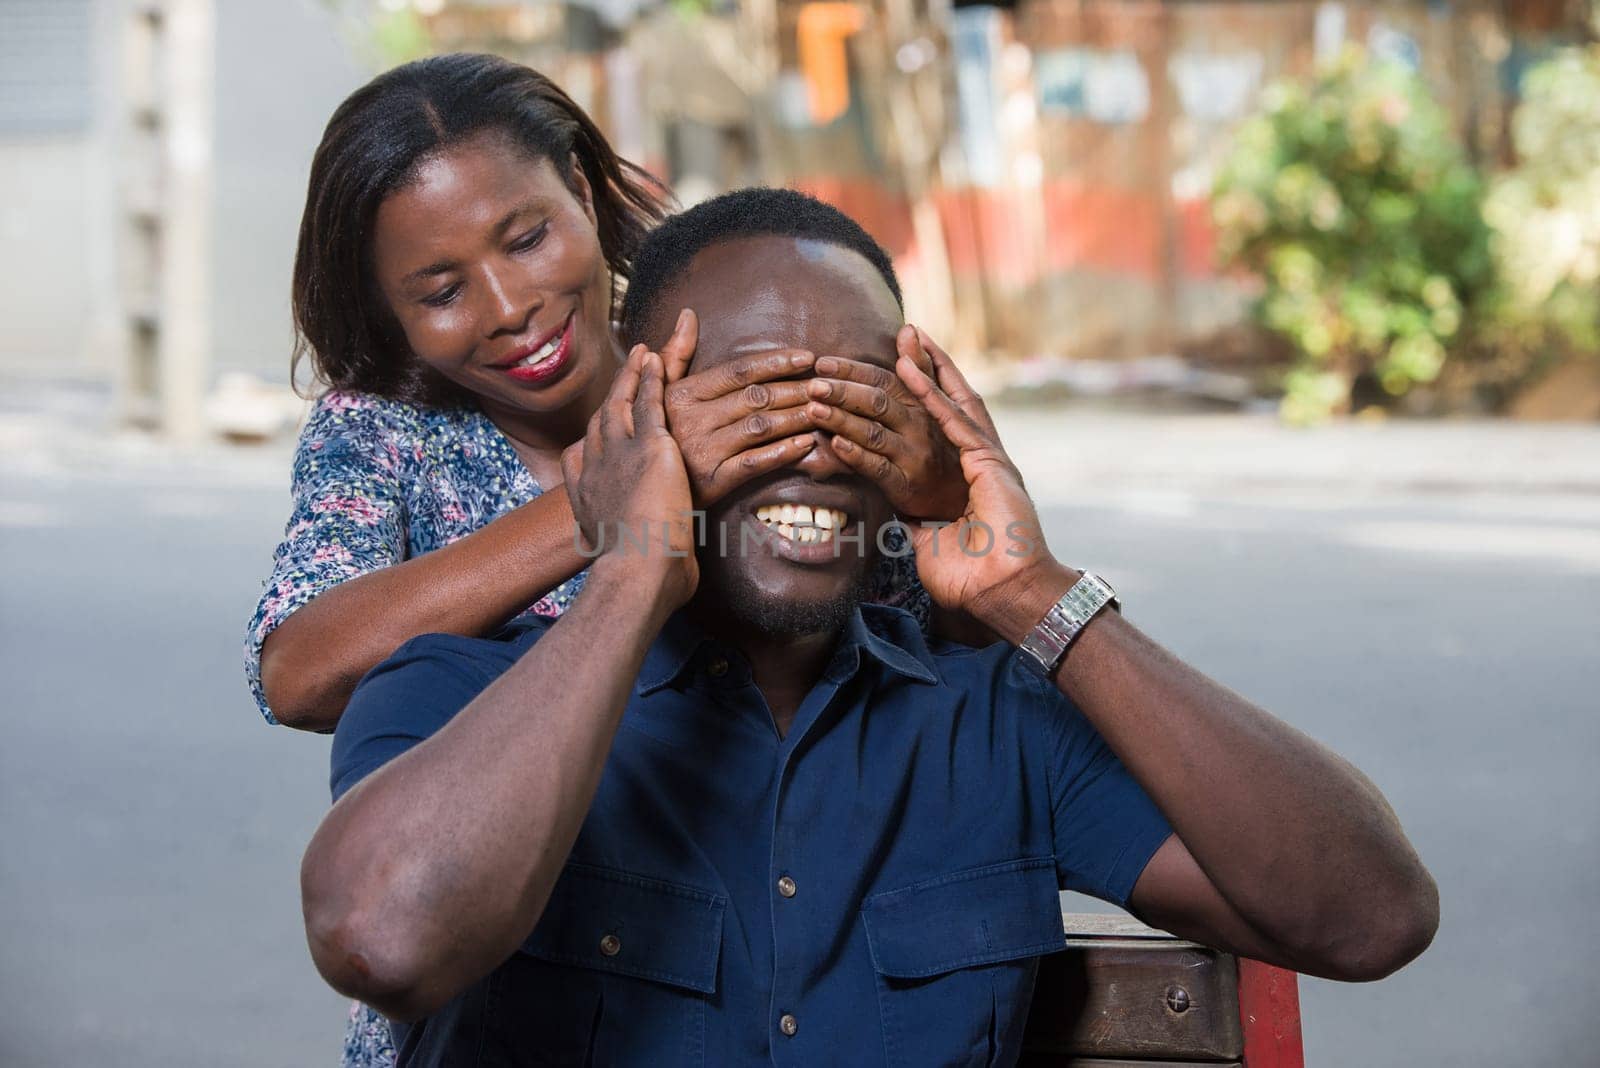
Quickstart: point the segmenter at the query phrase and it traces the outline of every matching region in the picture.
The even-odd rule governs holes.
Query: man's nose
[[[814,481],[824,481],[831,478],[856,476],[857,472],[841,460],[832,445],[832,433],[825,431],[813,431],[816,444],[795,466]]]

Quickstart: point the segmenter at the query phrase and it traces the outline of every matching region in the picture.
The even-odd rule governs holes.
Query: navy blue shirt
[[[1064,947],[1058,888],[1074,889],[1123,905],[1150,857],[1170,833],[1168,823],[1079,711],[1050,685],[1027,672],[1005,644],[982,650],[927,643],[911,615],[868,605],[852,616],[823,674],[782,739],[742,657],[675,616],[649,650],[614,741],[595,800],[545,912],[519,953],[432,1018],[395,1030],[401,1065],[640,1064],[928,1065],[1009,1063],[1017,1058],[1039,956]],[[431,635],[412,640],[362,682],[340,721],[333,747],[332,786],[336,799],[377,768],[433,734],[556,624],[538,622],[494,640]]]

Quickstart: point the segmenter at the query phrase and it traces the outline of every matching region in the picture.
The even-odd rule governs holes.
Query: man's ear
[[[569,158],[569,188],[582,207],[591,225],[597,226],[597,217],[595,212],[593,190],[575,151]]]

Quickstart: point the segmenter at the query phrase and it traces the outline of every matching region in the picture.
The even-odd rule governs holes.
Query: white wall
[[[292,337],[288,309],[289,275],[311,153],[334,106],[371,74],[357,62],[331,11],[316,0],[216,0],[216,74],[211,377],[226,370],[247,370],[285,382]],[[0,374],[110,380],[116,365],[118,312],[115,306],[117,251],[115,136],[122,118],[118,87],[120,31],[128,0],[94,0],[90,48],[94,110],[87,128],[57,133],[0,133]]]
[[[287,381],[292,335],[289,313],[289,290],[293,251],[312,153],[335,106],[373,73],[359,66],[328,8],[311,0],[217,0],[216,143],[213,328],[215,341],[213,371],[249,370],[275,381]]]

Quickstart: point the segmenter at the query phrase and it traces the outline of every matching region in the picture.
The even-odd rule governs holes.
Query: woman
[[[643,171],[617,158],[589,118],[551,82],[526,68],[492,56],[456,55],[425,59],[390,71],[356,92],[335,111],[314,158],[294,271],[293,308],[301,345],[325,391],[302,433],[294,463],[292,515],[249,631],[246,674],[267,721],[331,731],[356,681],[404,641],[426,632],[487,634],[524,611],[557,616],[581,589],[583,567],[560,474],[562,451],[579,440],[622,360],[610,321],[633,251],[665,211],[665,191]],[[814,446],[816,429],[855,433],[839,407],[873,419],[859,387],[830,389],[832,419],[818,419],[802,363],[755,353],[707,378],[691,376],[696,403],[678,410],[673,427],[697,482],[719,496],[747,479],[792,463]],[[909,474],[908,502],[935,500],[951,483],[955,459],[923,412],[901,405],[895,459]],[[358,1005],[347,1040],[345,1065],[392,1064],[386,1025]],[[886,562],[872,597],[927,612],[907,559]],[[687,310],[662,354],[672,377],[683,375],[698,326]],[[926,362],[909,326],[897,340],[902,352]],[[870,443],[851,453],[867,463]]]

